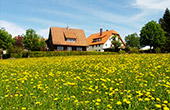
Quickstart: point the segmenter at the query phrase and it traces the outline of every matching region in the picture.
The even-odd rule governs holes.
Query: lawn
[[[56,57],[52,57],[32,58],[0,60],[0,109],[4,110],[6,109],[10,109],[30,110],[34,109],[38,110],[57,109],[82,109],[86,110],[93,109],[91,110],[102,109],[124,109],[134,110],[151,109],[160,109],[169,110],[170,106],[170,54],[131,54],[129,55],[102,55],[76,56]]]

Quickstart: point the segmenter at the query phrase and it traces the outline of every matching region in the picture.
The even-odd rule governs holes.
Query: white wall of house
[[[112,35],[111,35],[108,40],[104,43],[103,48],[103,49],[107,49],[112,47],[112,42],[111,44],[112,38],[111,40]]]
[[[104,43],[103,48],[104,49],[108,49],[114,47],[114,45],[112,45],[112,39],[111,39],[113,35],[111,35],[108,40]],[[117,37],[116,36],[115,40],[121,42],[121,46],[123,46],[123,44],[119,38]]]

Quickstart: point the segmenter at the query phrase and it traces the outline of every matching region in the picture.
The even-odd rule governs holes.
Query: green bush
[[[10,57],[15,58],[22,58],[23,57],[23,53],[24,51],[23,47],[21,47],[15,46],[7,50],[7,54],[10,54]]]
[[[58,56],[65,56],[80,55],[113,55],[118,53],[115,52],[96,52],[92,51],[94,52],[82,51],[31,51],[28,56],[31,57],[43,57]]]
[[[119,51],[119,54],[126,54],[126,51],[122,50],[123,51]]]
[[[161,53],[161,48],[157,47],[155,49],[155,53]]]
[[[129,47],[129,53],[139,53],[139,49],[137,48],[135,48]]]
[[[9,55],[13,58],[22,58],[23,54],[21,53],[12,53]]]

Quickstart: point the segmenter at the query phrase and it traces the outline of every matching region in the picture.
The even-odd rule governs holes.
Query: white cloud
[[[138,7],[144,10],[144,9],[159,10],[165,10],[165,8],[170,8],[170,0],[136,0],[135,3],[132,4],[136,7]]]
[[[37,34],[40,35],[45,38],[48,38],[49,30],[50,29],[41,29],[37,31]]]
[[[6,31],[14,37],[15,36],[25,34],[26,30],[23,28],[14,23],[6,21],[0,20],[0,27],[5,28]],[[44,38],[48,38],[49,29],[48,28],[46,29],[39,29],[37,32],[37,34],[43,36]]]
[[[21,28],[21,27],[13,23],[6,21],[0,20],[0,27],[1,27],[5,28],[8,33],[12,34],[13,37],[19,35],[25,34],[25,29]]]

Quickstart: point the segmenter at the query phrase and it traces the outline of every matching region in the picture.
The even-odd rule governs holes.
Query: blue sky
[[[120,34],[123,39],[129,34],[131,34],[135,32],[139,33],[142,27],[148,22],[152,20],[158,21],[160,17],[162,17],[164,13],[166,8],[170,8],[170,0],[0,0],[0,27],[4,27],[8,32],[14,36],[18,35],[25,34],[25,30],[31,28],[35,30],[39,34],[46,38],[48,37],[49,28],[52,26],[59,27],[68,27],[73,28],[84,29],[87,38],[90,34],[98,33],[101,27],[102,27],[104,31],[107,29],[111,30],[112,29],[116,31]]]

